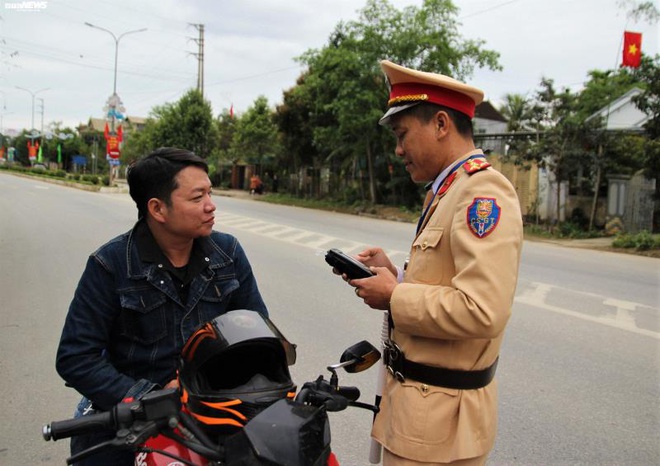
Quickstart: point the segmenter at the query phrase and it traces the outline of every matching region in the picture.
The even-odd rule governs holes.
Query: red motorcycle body
[[[162,435],[158,435],[147,440],[144,445],[150,449],[164,451],[195,464],[204,465],[209,461],[195,452],[189,449],[180,443]],[[135,466],[179,466],[185,464],[170,457],[157,452],[137,452],[135,459]]]
[[[169,438],[159,434],[158,436],[151,438],[145,443],[145,447],[151,449],[164,451],[195,464],[204,465],[209,461],[205,458],[181,444]],[[184,466],[181,462],[165,455],[155,452],[137,452],[135,459],[135,466]],[[335,454],[331,452],[327,462],[327,466],[340,466]]]

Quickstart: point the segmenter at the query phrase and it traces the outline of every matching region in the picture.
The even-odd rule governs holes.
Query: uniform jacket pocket
[[[401,383],[396,382],[393,387],[391,398],[392,427],[397,434],[413,442],[428,445],[437,445],[443,443],[456,431],[458,420],[458,407],[460,400],[457,390],[449,389],[421,384],[417,382]]]
[[[439,262],[439,251],[444,231],[444,228],[438,227],[426,226],[418,236],[413,243],[410,260],[407,273],[411,273],[416,282],[434,284],[438,283],[442,278],[442,271]]]

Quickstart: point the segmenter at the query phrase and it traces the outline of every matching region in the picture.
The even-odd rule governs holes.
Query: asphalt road
[[[498,440],[489,463],[495,465],[660,465],[660,263],[657,259],[526,242],[512,319],[508,327],[499,367],[500,415]],[[0,388],[4,411],[0,428],[0,465],[37,464],[64,464],[69,442],[43,442],[40,427],[48,421],[70,417],[79,395],[64,386],[54,370],[54,355],[66,310],[88,254],[110,238],[131,228],[137,213],[127,194],[92,193],[0,173],[0,370],[3,376]],[[399,263],[404,260],[414,225],[263,203],[217,196],[216,228],[237,235],[250,258],[274,322],[298,347],[298,362],[291,371],[299,384],[327,373],[324,366],[336,362],[344,348],[364,338],[378,344],[382,314],[365,307],[339,278],[332,275],[322,256],[332,246],[353,254],[368,244],[383,245]],[[333,447],[343,465],[367,465],[371,413],[355,409],[331,415]],[[361,387],[364,401],[373,400],[376,369],[360,374],[340,374],[341,382]]]

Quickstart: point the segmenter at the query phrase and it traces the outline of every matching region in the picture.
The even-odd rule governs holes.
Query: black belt
[[[390,373],[398,380],[402,382],[407,378],[423,383],[446,388],[466,390],[485,387],[493,380],[496,370],[498,359],[489,367],[482,370],[470,371],[456,370],[426,365],[412,361],[406,359],[399,347],[394,342],[390,341],[384,344],[384,361]]]

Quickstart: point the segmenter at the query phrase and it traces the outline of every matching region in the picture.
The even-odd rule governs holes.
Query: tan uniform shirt
[[[509,318],[516,286],[523,237],[520,205],[514,188],[506,178],[491,167],[469,172],[469,166],[461,161],[462,167],[457,170],[450,185],[440,189],[411,248],[410,260],[402,282],[395,288],[391,300],[391,314],[394,324],[391,335],[409,360],[429,365],[460,370],[479,370],[489,367],[498,357],[506,324]],[[410,379],[400,382],[388,375],[382,398],[380,413],[376,417],[372,434],[387,449],[400,456],[418,461],[445,462],[483,455],[491,450],[495,441],[497,418],[497,386],[495,380],[484,388],[473,390],[459,390],[427,385]]]

